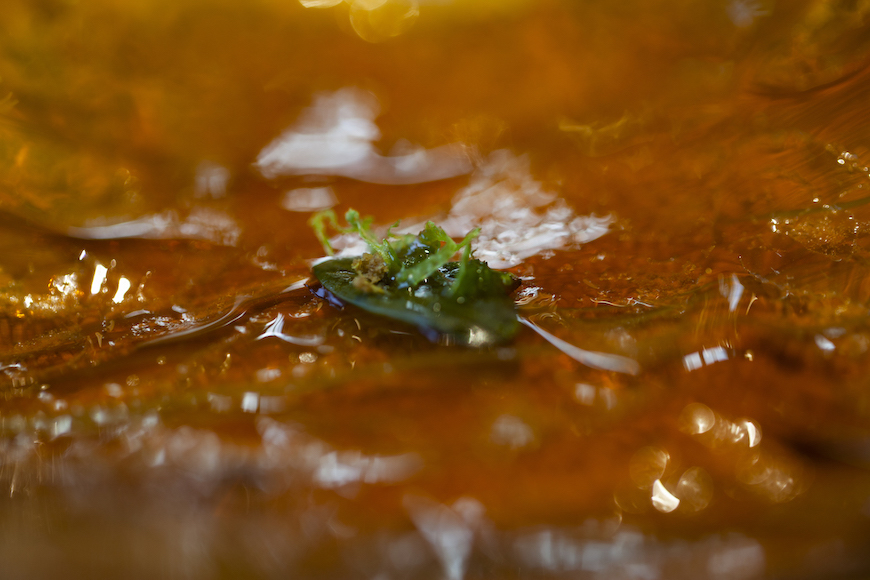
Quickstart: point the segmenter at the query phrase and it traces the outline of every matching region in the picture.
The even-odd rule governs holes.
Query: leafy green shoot
[[[320,242],[328,256],[333,256],[335,253],[326,231],[327,226],[331,226],[335,230],[340,232],[344,230],[339,225],[334,211],[330,209],[318,212],[311,217],[308,222],[314,231],[315,235]]]
[[[354,258],[337,258],[319,263],[312,268],[322,287],[342,302],[351,304],[373,313],[415,325],[429,338],[474,346],[499,343],[510,339],[519,329],[511,293],[520,282],[510,273],[493,271],[483,262],[473,258],[471,243],[480,234],[478,229],[471,230],[460,242],[454,241],[444,230],[430,221],[417,236],[408,234],[396,235],[389,228],[383,240],[372,233],[372,218],[362,218],[354,209],[345,213],[346,227],[339,225],[333,211],[320,212],[312,217],[310,223],[328,254],[334,254],[327,236],[328,227],[339,233],[358,233],[372,251]],[[460,259],[452,261],[458,253]]]
[[[392,281],[398,288],[415,287],[448,263],[457,252],[463,252],[460,264],[460,275],[456,280],[454,285],[457,289],[463,285],[461,281],[467,277],[467,264],[471,257],[471,243],[479,234],[479,227],[469,232],[461,242],[457,243],[441,228],[430,221],[418,236],[408,235],[395,235],[390,232],[399,222],[389,227],[385,239],[378,239],[372,231],[372,217],[362,218],[356,210],[350,208],[344,216],[348,226],[342,227],[338,222],[334,211],[327,210],[316,213],[308,221],[328,255],[335,255],[327,234],[327,227],[339,233],[357,233],[386,265]]]
[[[479,229],[475,228],[458,244],[444,232],[444,230],[430,221],[426,224],[425,228],[417,238],[429,243],[433,250],[426,258],[409,267],[403,268],[394,278],[399,287],[414,287],[427,278],[444,265],[459,251],[464,248],[469,251],[463,252],[462,264],[470,259],[470,244],[479,234]]]
[[[378,240],[373,233],[371,229],[371,225],[373,221],[373,217],[361,218],[357,210],[349,209],[345,215],[345,219],[349,225],[348,231],[358,233],[361,237],[369,246],[373,252],[380,256],[380,257],[389,268],[395,260],[395,255],[389,241],[389,237],[382,240]]]
[[[396,236],[391,233],[392,228],[396,226],[398,222],[388,228],[387,235],[383,240],[379,240],[374,234],[371,227],[373,217],[362,218],[356,210],[350,209],[346,212],[344,218],[348,225],[347,227],[340,226],[334,211],[330,209],[315,213],[308,222],[327,254],[332,257],[335,253],[327,234],[328,227],[340,234],[357,233],[368,245],[390,268],[396,260],[396,251],[407,245],[407,236]],[[391,237],[397,239],[393,242],[388,241]]]

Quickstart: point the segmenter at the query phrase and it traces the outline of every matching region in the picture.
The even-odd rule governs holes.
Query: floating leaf
[[[334,215],[318,214],[311,221],[321,240],[325,241],[324,228],[327,223],[340,231],[357,231],[374,251],[357,258],[343,258],[327,260],[314,266],[313,272],[324,288],[341,303],[354,305],[369,312],[413,325],[431,340],[473,346],[491,345],[509,340],[519,329],[513,300],[509,294],[518,286],[518,280],[510,274],[492,270],[483,262],[471,257],[470,243],[478,233],[475,229],[457,244],[441,229],[430,221],[418,236],[397,236],[391,242],[389,234],[381,243],[371,235],[369,219],[361,220],[357,212],[350,210],[345,217],[351,227],[344,229],[337,227]],[[458,252],[462,252],[460,261],[448,261]]]

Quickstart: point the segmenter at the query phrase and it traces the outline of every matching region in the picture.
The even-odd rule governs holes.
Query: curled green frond
[[[312,215],[308,222],[314,231],[315,235],[320,242],[328,256],[334,256],[334,250],[329,241],[329,237],[326,232],[327,226],[331,226],[335,231],[341,231],[342,228],[338,225],[336,215],[332,209],[318,212]]]
[[[314,230],[315,234],[329,256],[334,255],[334,250],[331,245],[326,231],[328,226],[338,234],[357,233],[369,246],[374,253],[380,256],[387,265],[391,266],[395,258],[395,252],[389,241],[390,233],[388,229],[387,238],[380,240],[374,234],[371,227],[373,221],[371,217],[362,218],[356,210],[350,209],[346,212],[344,217],[348,227],[340,226],[334,211],[330,209],[315,213],[309,220],[309,224]]]
[[[349,226],[348,230],[358,233],[374,252],[380,256],[388,266],[392,263],[392,257],[388,241],[376,238],[371,229],[371,225],[373,221],[373,217],[361,218],[357,210],[349,209],[345,215],[345,219]]]

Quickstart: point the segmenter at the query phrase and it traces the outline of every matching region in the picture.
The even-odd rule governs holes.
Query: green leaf
[[[353,283],[359,274],[352,267],[353,258],[327,260],[313,267],[313,271],[322,286],[343,303],[350,304],[370,312],[415,326],[431,340],[470,346],[486,346],[505,342],[511,339],[519,329],[514,303],[509,294],[517,285],[514,279],[492,270],[480,260],[470,260],[467,266],[470,280],[475,279],[467,294],[457,295],[450,291],[460,270],[459,262],[450,262],[413,288],[407,287],[400,288],[391,284],[383,285],[383,292],[368,292],[360,289]]]
[[[332,250],[325,232],[328,226],[341,233],[356,232],[364,239],[373,252],[356,258],[332,259],[314,266],[313,271],[323,287],[341,302],[354,305],[370,312],[414,325],[430,339],[477,346],[493,344],[510,340],[519,328],[513,301],[509,294],[518,286],[518,280],[508,273],[495,272],[483,262],[472,258],[471,243],[479,233],[478,229],[471,230],[459,244],[432,222],[428,222],[419,235],[392,235],[389,228],[384,240],[377,239],[371,229],[372,218],[361,218],[358,212],[350,208],[345,215],[346,229],[338,225],[335,215],[331,210],[315,214],[309,222],[326,250],[332,256]],[[462,252],[460,261],[450,261],[458,252]]]

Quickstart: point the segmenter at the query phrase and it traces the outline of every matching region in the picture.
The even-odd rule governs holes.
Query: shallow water
[[[0,32],[0,558],[7,577],[99,576],[205,578],[852,578],[870,574],[870,366],[868,230],[870,226],[870,4],[830,1],[501,2],[487,0],[354,2],[141,0],[128,3],[6,0]],[[410,231],[432,218],[457,238],[480,226],[476,255],[523,278],[515,297],[525,327],[509,345],[478,349],[431,343],[413,328],[325,302],[310,291],[310,264],[324,253],[306,222],[312,211],[354,207],[384,228],[399,219]],[[348,254],[360,250],[358,239],[334,240]]]

